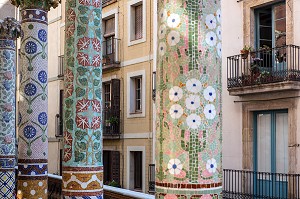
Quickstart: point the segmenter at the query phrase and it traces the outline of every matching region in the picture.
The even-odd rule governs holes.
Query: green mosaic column
[[[102,2],[99,0],[71,0],[66,1],[65,38],[65,71],[64,112],[63,116],[64,124],[64,156],[62,174],[63,180],[62,191],[65,199],[103,199],[103,174],[102,151],[102,99],[101,95],[102,81],[102,66],[101,61],[102,57],[101,48],[102,43],[101,28],[101,22]]]
[[[24,198],[31,199],[44,199],[48,198],[47,186],[48,172],[48,21],[47,14],[51,7],[57,7],[59,2],[56,0],[11,0],[12,4],[20,8],[21,24],[22,29],[21,34],[20,57],[20,66],[21,70],[20,79],[20,85],[19,118],[18,141],[18,194]]]
[[[221,198],[222,187],[221,146],[222,141],[221,130],[221,19],[220,0],[169,0],[159,1],[158,10],[158,51],[157,74],[157,113],[156,158],[156,198],[163,199],[170,199]]]
[[[15,107],[16,99],[16,50],[15,41],[20,35],[21,28],[20,23],[13,18],[8,17],[3,20],[4,21],[0,20],[0,115],[0,162],[0,198],[13,199],[15,198],[15,159],[16,161],[15,152],[15,144],[16,128],[15,124],[16,106]]]

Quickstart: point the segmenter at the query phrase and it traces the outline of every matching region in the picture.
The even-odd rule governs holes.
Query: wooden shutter
[[[104,37],[108,37],[114,35],[115,33],[115,18],[110,18],[112,19],[107,19],[105,22],[105,30]]]
[[[118,151],[111,151],[111,166],[110,164],[111,168],[111,180],[113,180],[119,184],[120,184],[120,152]]]
[[[135,39],[141,39],[143,34],[143,18],[142,5],[139,5],[135,7]]]
[[[111,108],[114,110],[118,110],[119,112],[120,108],[120,80],[118,79],[112,79],[111,82],[112,89],[111,90],[112,95],[111,98]]]

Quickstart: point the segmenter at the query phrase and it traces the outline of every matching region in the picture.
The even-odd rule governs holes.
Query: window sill
[[[144,36],[143,38],[135,40],[129,41],[128,42],[128,46],[131,46],[146,42],[146,38]]]
[[[126,117],[129,118],[140,118],[145,117],[145,114],[142,112],[130,112],[128,116]]]

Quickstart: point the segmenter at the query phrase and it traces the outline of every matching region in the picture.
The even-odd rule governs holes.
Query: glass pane
[[[260,27],[260,39],[271,40],[272,40],[272,27]]]
[[[277,113],[276,116],[276,172],[279,173],[288,173],[288,113]]]
[[[271,8],[269,8],[267,9],[261,10],[259,14],[259,17],[260,25],[267,26],[272,26],[272,19]]]
[[[283,18],[287,17],[286,16],[286,4],[281,4],[274,7],[275,20]]]
[[[271,172],[271,115],[269,114],[258,114],[257,117],[257,171],[262,172]]]

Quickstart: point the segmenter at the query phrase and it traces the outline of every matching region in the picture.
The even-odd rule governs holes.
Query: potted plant
[[[249,69],[251,73],[252,79],[253,80],[255,81],[260,75],[260,69],[261,63],[263,60],[263,59],[256,57],[257,58],[253,58],[251,65],[250,63],[250,67]]]
[[[247,59],[248,55],[252,48],[250,47],[252,46],[248,46],[246,44],[242,50],[240,50],[240,51],[242,59]]]

